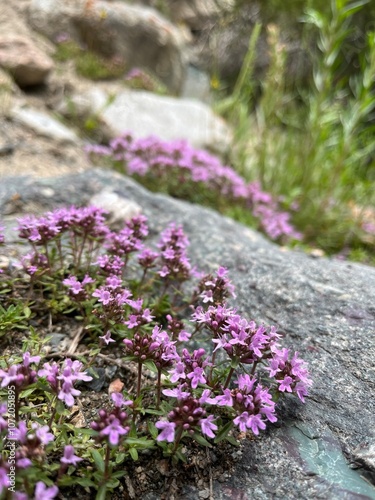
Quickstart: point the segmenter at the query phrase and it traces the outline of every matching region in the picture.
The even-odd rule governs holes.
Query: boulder
[[[109,138],[115,137],[129,131],[136,137],[143,137],[151,135],[156,135],[165,140],[184,139],[190,142],[194,146],[200,148],[207,148],[214,151],[223,152],[229,148],[232,133],[222,118],[213,113],[210,107],[200,101],[192,99],[179,99],[168,96],[162,96],[142,91],[124,91],[111,98],[102,89],[94,88],[90,91],[69,98],[69,102],[56,109],[66,115],[73,111],[76,116],[87,117],[93,114],[102,128],[103,134]]]
[[[192,262],[205,271],[216,269],[220,265],[226,266],[236,287],[237,298],[234,303],[241,314],[258,322],[275,325],[284,336],[283,344],[297,350],[309,363],[313,384],[305,405],[293,397],[288,396],[278,403],[279,420],[256,438],[244,442],[244,451],[231,475],[212,483],[212,496],[216,499],[298,499],[327,498],[335,500],[375,499],[375,467],[373,457],[374,444],[375,384],[374,360],[375,356],[375,269],[363,265],[320,258],[313,259],[305,254],[281,249],[265,240],[261,235],[210,210],[146,191],[130,179],[106,170],[96,169],[89,173],[36,181],[25,178],[5,178],[0,187],[0,214],[8,213],[7,224],[12,224],[18,214],[12,212],[12,204],[18,203],[14,210],[24,213],[31,205],[39,210],[49,210],[57,206],[88,202],[94,194],[110,190],[120,197],[138,203],[149,220],[151,234],[155,235],[171,221],[182,224],[190,240],[189,255]],[[179,498],[186,499],[208,498],[211,490],[200,491],[188,484]],[[144,498],[157,499],[161,495],[152,494]]]
[[[178,93],[182,86],[185,69],[185,64],[182,51],[183,37],[178,29],[155,10],[150,8],[128,4],[119,1],[109,2],[99,0],[94,2],[88,2],[84,0],[69,0],[62,2],[58,0],[32,0],[29,10],[29,21],[32,27],[52,40],[56,41],[61,35],[70,36],[80,44],[109,58],[120,57],[125,61],[129,69],[136,67],[144,68],[154,73],[173,93]]]
[[[23,36],[14,34],[8,35],[0,35],[0,66],[7,70],[11,74],[18,85],[24,87],[43,83],[51,70],[53,66],[53,61],[46,54],[41,51],[28,39]]]
[[[44,83],[54,64],[50,56],[53,51],[50,42],[41,38],[38,34],[32,32],[23,19],[22,14],[18,9],[19,5],[16,4],[3,2],[0,11],[0,66],[7,70],[13,77],[16,83],[22,87]]]

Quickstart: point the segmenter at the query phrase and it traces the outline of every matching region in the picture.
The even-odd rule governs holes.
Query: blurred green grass
[[[322,248],[327,254],[342,254],[355,260],[375,264],[375,113],[375,33],[370,22],[363,34],[364,45],[355,52],[358,67],[354,73],[345,69],[345,53],[353,35],[353,19],[369,8],[367,1],[349,2],[345,0],[333,0],[320,10],[307,5],[318,2],[297,2],[299,11],[305,10],[301,22],[301,39],[317,44],[311,52],[312,70],[308,85],[290,85],[287,72],[287,52],[281,40],[280,26],[272,23],[265,26],[255,25],[250,38],[248,52],[236,83],[229,93],[219,89],[216,93],[216,110],[230,121],[235,131],[234,147],[228,159],[244,177],[250,180],[260,180],[264,189],[281,198],[286,207],[294,208],[293,222],[304,235],[306,245]],[[270,50],[270,63],[266,76],[259,81],[253,72],[258,37],[265,32]],[[236,219],[241,220],[241,213],[236,209]],[[374,234],[369,230],[374,223]]]

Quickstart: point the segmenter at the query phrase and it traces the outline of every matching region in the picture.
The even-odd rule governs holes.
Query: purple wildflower
[[[291,360],[289,360],[290,350],[285,348],[281,349],[275,348],[272,354],[272,357],[269,361],[269,365],[266,369],[268,370],[271,377],[274,377],[279,385],[278,390],[281,392],[295,392],[302,402],[305,402],[304,397],[308,395],[308,389],[313,382],[310,380],[306,362],[303,359],[299,358],[299,353],[295,352]]]
[[[131,400],[125,400],[124,396],[120,393],[118,392],[114,392],[112,393],[111,394],[111,398],[113,402],[116,407],[120,408],[123,406],[131,406],[133,405],[133,401]]]
[[[30,385],[35,382],[36,378],[36,371],[30,367],[31,363],[38,363],[40,359],[40,356],[30,356],[30,352],[26,352],[23,356],[23,362],[20,364],[11,365],[7,371],[0,369],[0,380],[2,378],[1,387],[6,387],[10,385],[15,385],[18,390],[22,390]]]
[[[108,331],[107,332],[104,336],[99,336],[99,338],[103,340],[101,341],[107,345],[109,345],[111,342],[115,342],[115,340],[111,338],[111,333],[112,332]]]
[[[64,448],[64,452],[63,456],[60,460],[63,464],[76,466],[78,462],[82,461],[82,458],[78,457],[79,456],[74,455],[74,447],[71,445],[66,445]]]
[[[74,388],[72,382],[68,381],[62,382],[62,386],[59,392],[58,397],[61,401],[65,402],[66,405],[70,407],[74,405],[74,396],[78,396],[82,393],[80,391]]]
[[[46,486],[43,482],[39,481],[40,482],[37,482],[34,495],[36,500],[52,500],[58,495],[59,491],[58,487],[56,485],[49,487]]]
[[[155,425],[158,429],[162,431],[157,437],[157,441],[166,441],[170,443],[174,441],[176,424],[172,422],[164,421],[158,421]]]
[[[191,386],[194,390],[195,389],[197,388],[198,384],[205,384],[206,382],[206,378],[204,373],[204,369],[201,367],[197,366],[193,371],[187,374],[187,378],[191,379]]]
[[[46,445],[54,440],[54,435],[50,432],[48,431],[50,430],[48,426],[47,425],[41,426],[40,427],[37,423],[33,423],[31,428],[35,431],[35,435],[39,440],[42,445]]]
[[[3,417],[7,412],[7,404],[5,403],[1,404],[0,405],[0,433],[8,428],[8,426],[7,422]]]
[[[217,425],[213,422],[214,420],[214,416],[210,414],[207,418],[203,419],[200,420],[200,424],[201,428],[203,434],[210,438],[214,438],[215,436],[214,432],[212,431],[216,431],[218,429]]]
[[[96,438],[97,442],[107,441],[112,446],[118,446],[123,436],[127,435],[130,429],[128,422],[128,414],[121,409],[122,404],[114,407],[111,412],[103,409],[99,411],[99,416],[97,420],[91,423],[91,428],[97,433]],[[122,402],[125,404],[129,402]]]
[[[9,477],[8,475],[9,471],[9,467],[7,463],[1,458],[0,459],[0,496],[10,485]]]
[[[118,446],[121,436],[125,435],[128,433],[128,429],[124,428],[120,423],[119,419],[114,418],[101,432],[101,436],[108,436],[109,443],[113,446]]]

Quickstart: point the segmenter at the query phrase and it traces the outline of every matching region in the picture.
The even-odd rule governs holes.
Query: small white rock
[[[105,210],[110,214],[110,222],[123,222],[129,220],[133,217],[139,215],[142,211],[141,207],[135,202],[128,200],[109,190],[103,190],[96,194],[91,198],[89,203]]]

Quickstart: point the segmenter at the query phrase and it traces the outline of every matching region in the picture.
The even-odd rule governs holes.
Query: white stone
[[[32,129],[37,133],[44,136],[50,137],[57,140],[71,142],[79,142],[80,140],[76,134],[54,118],[47,114],[31,108],[21,108],[17,107],[12,110],[11,115],[13,119],[27,126]]]
[[[123,198],[111,190],[102,190],[90,199],[89,204],[96,206],[105,210],[110,214],[110,222],[121,223],[130,219],[140,214],[142,211],[141,207],[136,202]]]
[[[103,131],[108,138],[113,138],[130,131],[137,138],[153,135],[165,140],[174,140],[181,139],[186,140],[196,148],[207,148],[216,152],[225,152],[230,146],[232,135],[230,129],[224,120],[213,112],[209,106],[197,100],[191,99],[182,99],[166,96],[160,96],[149,92],[137,91],[122,91],[111,101],[103,90],[96,89],[83,94],[74,96],[70,100],[70,105],[59,106],[59,110],[68,115],[73,104],[76,115],[87,118],[88,113],[95,115]],[[108,104],[103,106],[103,102]]]

